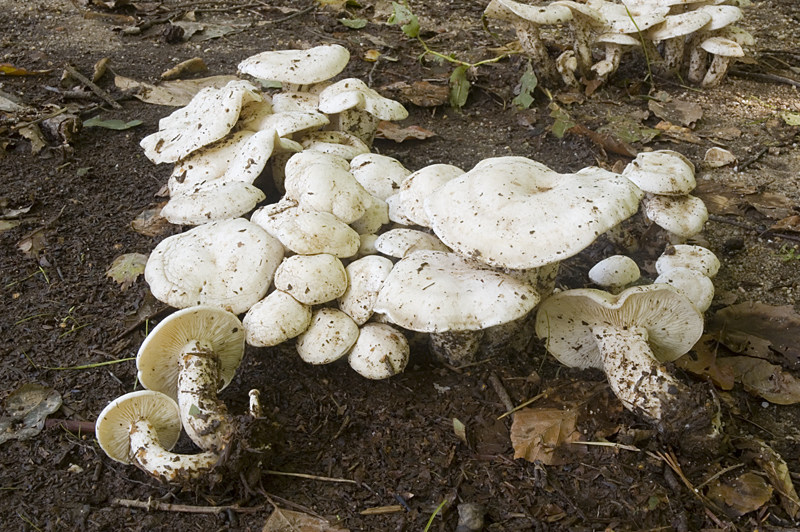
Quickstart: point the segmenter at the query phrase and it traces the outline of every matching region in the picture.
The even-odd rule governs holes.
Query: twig
[[[134,508],[144,509],[148,511],[155,510],[173,512],[193,513],[204,514],[217,514],[229,511],[244,513],[255,513],[262,510],[264,506],[256,507],[250,507],[244,508],[237,505],[217,506],[192,506],[188,505],[164,503],[150,499],[147,501],[115,498],[111,500],[112,505]]]
[[[88,433],[95,433],[95,422],[58,419],[45,419],[45,428],[60,427],[69,432]]]
[[[263,473],[265,474],[281,476],[288,476],[316,480],[331,482],[345,483],[358,484],[354,480],[338,478],[325,477],[299,473],[292,473],[269,470],[264,470]]]
[[[489,378],[489,380],[498,396],[508,412],[514,410],[514,403],[505,388],[503,384],[497,375],[493,371]]]
[[[627,450],[637,452],[641,452],[641,449],[634,446],[617,443],[613,442],[601,441],[576,441],[570,443],[573,445],[584,445],[593,446],[610,447]]]
[[[63,68],[71,75],[76,78],[89,88],[96,94],[115,109],[122,109],[122,106],[117,102],[104,90],[82,74],[77,69],[66,63]]]
[[[135,330],[143,324],[156,317],[162,313],[170,308],[169,306],[165,306],[148,315],[142,318],[122,332],[116,336],[107,343],[113,344],[126,336]]]
[[[707,511],[712,509],[716,512],[724,515],[723,510],[719,508],[716,504],[701,493],[699,489],[694,487],[687,477],[684,474],[676,457],[673,452],[667,453],[657,452],[656,456],[666,462],[669,466],[678,476],[687,487],[706,507]]]
[[[796,87],[800,87],[800,82],[789,78],[772,74],[759,73],[755,73],[738,70],[729,70],[728,75],[750,79],[758,81],[762,81],[780,83],[791,85]]]
[[[741,172],[747,167],[755,162],[760,158],[769,151],[769,147],[762,147],[755,155],[749,158],[736,166],[736,171]]]
[[[732,470],[737,469],[741,467],[744,467],[745,463],[736,464],[728,467],[714,474],[706,480],[704,481],[695,488],[699,490],[718,478],[724,474]]]

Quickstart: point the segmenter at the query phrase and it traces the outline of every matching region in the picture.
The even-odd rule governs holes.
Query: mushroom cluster
[[[666,69],[674,72],[682,69],[691,82],[712,88],[722,80],[730,63],[744,54],[744,47],[754,45],[754,38],[743,29],[732,25],[744,16],[740,6],[750,5],[748,0],[721,0],[713,2],[702,0],[625,0],[621,3],[604,0],[589,0],[583,4],[570,0],[556,0],[546,4],[529,5],[511,0],[492,0],[485,11],[486,17],[512,23],[522,48],[531,58],[533,66],[540,79],[552,84],[561,79],[567,86],[577,86],[580,77],[604,81],[617,70],[624,50],[645,46],[648,60],[658,63],[662,61]],[[540,33],[541,27],[568,26],[573,49],[564,51],[555,59],[550,56]],[[594,59],[592,46],[598,47],[598,60]]]

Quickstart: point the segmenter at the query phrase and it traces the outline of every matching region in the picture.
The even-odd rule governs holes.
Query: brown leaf
[[[714,385],[724,390],[732,390],[735,381],[733,369],[727,366],[719,366],[716,362],[718,345],[709,334],[702,336],[692,349],[692,350],[675,361],[676,366],[691,372],[697,375],[710,378]]]
[[[26,76],[31,75],[46,74],[52,72],[52,69],[48,70],[30,71],[23,68],[16,67],[9,63],[0,63],[0,75],[17,76]]]
[[[800,402],[800,381],[777,365],[770,364],[766,360],[744,356],[726,357],[717,359],[717,365],[731,368],[737,381],[741,382],[746,390],[765,399],[770,402],[783,405],[794,404]]]
[[[41,229],[39,230],[35,230],[22,238],[17,245],[21,252],[22,251],[26,258],[38,258],[41,253],[45,248],[48,242],[46,237],[45,230]]]
[[[409,103],[423,107],[432,107],[445,104],[449,101],[449,87],[446,85],[436,85],[426,81],[418,81],[410,84],[406,82],[398,82],[381,87],[381,92],[388,92],[392,94],[393,98],[403,103]]]
[[[755,453],[754,460],[767,475],[771,484],[779,494],[783,508],[791,518],[795,519],[800,509],[800,500],[793,484],[787,464],[780,455],[764,442],[756,439],[748,440],[739,439],[736,443],[737,449],[746,449]]]
[[[736,353],[763,358],[770,358],[775,351],[793,364],[800,362],[800,346],[797,341],[800,336],[800,317],[791,306],[773,306],[761,303],[748,302],[724,308],[717,312],[709,324],[708,331],[719,341]]]
[[[114,79],[116,87],[124,91],[131,91],[136,98],[146,103],[161,105],[180,107],[186,106],[199,91],[206,87],[221,88],[231,81],[238,80],[236,76],[224,75],[188,80],[180,80],[163,82],[157,86],[144,82],[139,82],[132,79],[117,75]]]
[[[266,522],[262,532],[349,532],[348,530],[331,524],[324,519],[298,512],[275,508]]]
[[[514,458],[523,458],[531,462],[538,460],[547,465],[556,465],[568,463],[568,459],[562,452],[564,445],[579,440],[580,434],[576,428],[578,410],[553,408],[526,408],[516,412],[510,433],[512,444],[515,450]]]
[[[794,203],[790,199],[783,195],[767,192],[760,192],[758,189],[728,182],[701,181],[692,194],[703,199],[710,213],[715,214],[731,214],[744,215],[748,207],[754,208],[762,214],[774,219],[779,219],[789,217],[795,214]]]
[[[700,105],[696,103],[679,100],[674,100],[667,102],[659,102],[651,99],[648,103],[648,108],[658,117],[667,122],[674,124],[679,124],[686,127],[693,127],[697,120],[701,119],[703,115],[703,111]]]
[[[800,232],[800,215],[793,215],[780,220],[769,229],[776,230],[794,232]]]
[[[726,507],[733,516],[740,516],[760,508],[770,500],[773,489],[756,473],[748,472],[733,480],[730,485],[717,482],[708,489],[707,497],[719,505]]]
[[[131,222],[131,227],[137,232],[146,236],[158,236],[164,233],[170,228],[171,224],[164,217],[160,216],[160,212],[167,202],[161,202],[154,207],[143,211]]]
[[[679,142],[686,142],[698,144],[702,144],[703,140],[691,131],[690,129],[676,125],[666,121],[661,121],[654,127],[662,132],[662,136],[665,136]]]
[[[145,267],[147,262],[148,256],[139,253],[123,254],[116,258],[105,274],[121,285],[121,290],[124,291],[132,285],[140,275],[144,273]]]
[[[403,128],[391,122],[383,121],[379,123],[376,137],[387,139],[400,143],[408,139],[426,139],[437,134],[419,126],[413,125],[406,128]]]
[[[567,131],[587,137],[607,151],[617,154],[633,158],[637,156],[637,151],[629,144],[621,140],[610,134],[604,133],[598,133],[587,128],[581,124],[577,124]]]
[[[161,74],[161,78],[165,80],[170,80],[179,78],[183,76],[207,71],[208,69],[202,58],[196,57],[182,62]]]

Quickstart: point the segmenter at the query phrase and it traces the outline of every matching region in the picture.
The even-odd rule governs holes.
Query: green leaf
[[[520,80],[520,94],[511,101],[519,108],[517,109],[526,109],[530,107],[534,100],[532,95],[534,90],[538,84],[538,80],[530,63],[529,62]]]
[[[116,119],[108,120],[102,120],[98,117],[94,117],[83,122],[83,127],[100,127],[115,130],[125,130],[142,124],[142,120],[135,120],[128,122]]]
[[[193,417],[196,417],[201,414],[201,412],[199,408],[194,404],[193,403],[190,407],[188,414]]]
[[[408,37],[413,38],[419,37],[420,27],[418,17],[411,11],[409,7],[400,4],[396,2],[392,2],[393,9],[393,13],[388,20],[388,24],[395,24],[400,25],[402,30]]]
[[[258,80],[261,85],[263,89],[271,89],[275,88],[279,89],[282,88],[282,82],[273,80],[268,80],[258,79]]]
[[[339,19],[340,23],[347,27],[354,29],[360,29],[365,27],[367,23],[367,19]]]
[[[800,113],[788,111],[781,112],[781,116],[785,123],[790,126],[800,126]]]
[[[149,256],[138,253],[131,253],[122,255],[116,258],[105,274],[121,285],[121,290],[123,291],[130,287],[135,282],[138,277],[144,273],[145,267]]]
[[[555,118],[556,119],[551,129],[553,134],[558,138],[562,138],[567,130],[568,130],[575,126],[576,124],[571,118],[569,114],[553,102],[548,106],[551,110],[550,117]]]
[[[466,72],[468,68],[465,64],[456,68],[451,75],[449,85],[450,85],[449,98],[450,105],[455,108],[461,108],[466,102],[470,88],[470,84],[466,77]]]

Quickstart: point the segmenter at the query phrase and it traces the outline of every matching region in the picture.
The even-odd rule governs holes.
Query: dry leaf
[[[577,441],[581,435],[576,428],[578,412],[574,409],[544,408],[526,408],[516,412],[511,429],[511,439],[515,452],[514,458],[523,458],[531,462],[538,460],[547,465],[558,465],[570,462],[563,454],[564,445]]]
[[[800,215],[793,215],[780,220],[769,229],[773,230],[795,232],[800,232]]]
[[[22,238],[17,246],[22,251],[26,258],[38,258],[41,252],[43,251],[47,244],[45,230],[39,229],[40,230],[35,230]]]
[[[722,507],[726,507],[733,516],[740,516],[759,509],[771,499],[773,489],[756,473],[748,472],[733,480],[730,485],[717,482],[708,489],[707,497]]]
[[[696,103],[679,100],[674,100],[667,102],[659,102],[651,99],[648,103],[648,108],[659,118],[669,123],[675,124],[679,124],[686,127],[693,127],[697,120],[701,119],[703,115],[703,111],[700,105]]]
[[[387,139],[400,143],[408,139],[426,139],[437,134],[419,126],[413,125],[406,128],[403,128],[391,122],[383,121],[379,123],[376,137]]]
[[[311,516],[303,513],[280,509],[276,507],[266,522],[262,532],[349,532],[348,530],[331,524],[327,521],[321,518]]]
[[[406,82],[398,82],[381,87],[380,92],[387,92],[391,94],[393,98],[403,103],[409,103],[423,107],[432,107],[445,104],[449,99],[449,87],[446,85],[436,85],[426,81],[418,81],[410,84]]]
[[[161,79],[170,80],[178,78],[182,76],[188,75],[200,72],[206,72],[208,69],[202,58],[196,57],[182,62],[161,74]]]
[[[676,141],[702,144],[703,140],[691,131],[690,129],[676,125],[666,121],[661,121],[654,127],[661,131],[663,136],[668,137]]]
[[[137,232],[146,236],[158,236],[166,232],[171,226],[170,222],[160,215],[161,209],[165,206],[167,202],[161,202],[154,207],[142,211],[131,223],[132,228]]]
[[[121,285],[121,290],[124,291],[132,285],[140,275],[144,273],[145,267],[147,262],[148,256],[139,253],[123,254],[116,258],[106,273],[107,276],[112,278]]]
[[[180,107],[186,106],[200,90],[207,87],[220,88],[224,87],[228,82],[241,79],[235,76],[226,75],[190,80],[165,81],[158,86],[115,75],[115,84],[120,90],[132,92],[135,97],[144,102],[153,104]]]
[[[702,336],[692,349],[692,350],[675,361],[676,366],[696,374],[711,379],[714,385],[724,390],[730,390],[734,387],[735,378],[733,369],[728,366],[721,366],[716,363],[718,349],[720,346],[714,340],[711,335],[706,334]]]
[[[633,158],[637,156],[637,151],[629,144],[611,134],[605,133],[598,133],[587,128],[581,124],[577,124],[568,130],[569,132],[585,136],[600,146],[607,151],[620,155]]]
[[[767,475],[771,484],[779,494],[782,506],[791,519],[795,519],[800,509],[800,501],[793,484],[787,464],[780,455],[764,442],[756,439],[750,440],[740,440],[736,442],[737,449],[746,449],[755,453],[754,460]]]
[[[767,192],[761,192],[757,189],[734,184],[729,182],[701,181],[692,193],[703,200],[711,214],[735,214],[743,216],[749,206],[754,208],[762,214],[773,219],[779,219],[789,217],[795,214],[794,203],[787,197],[779,194]]]
[[[773,306],[761,303],[748,302],[724,308],[717,312],[709,324],[708,331],[720,342],[736,353],[767,359],[772,358],[774,353],[780,354],[791,364],[797,364],[800,360],[800,345],[797,340],[800,336],[800,317],[791,306]]]
[[[800,402],[800,382],[791,374],[784,371],[780,366],[771,364],[765,360],[746,356],[726,357],[717,359],[717,365],[731,368],[734,373],[736,380],[742,383],[746,391],[759,396],[772,403],[784,405],[794,404]]]

